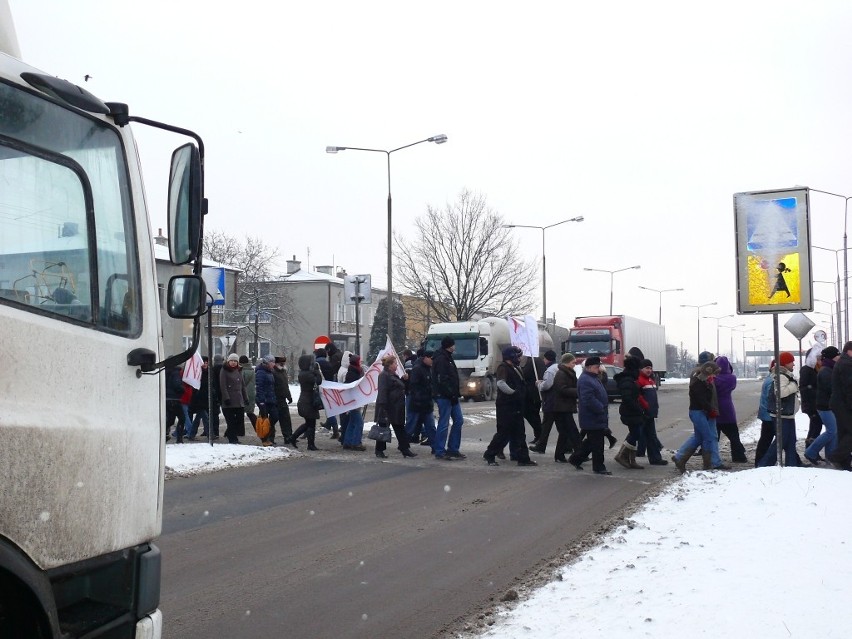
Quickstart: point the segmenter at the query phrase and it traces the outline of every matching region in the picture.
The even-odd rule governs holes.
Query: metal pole
[[[776,435],[777,459],[778,466],[782,467],[783,438],[781,412],[780,379],[780,371],[781,367],[780,358],[780,343],[778,313],[773,313],[773,328],[774,350],[775,366],[774,385],[775,389]]]
[[[658,322],[661,326],[662,324],[662,291],[660,291],[659,294],[659,309]]]
[[[848,256],[847,230],[848,210],[848,204],[850,197],[845,197],[844,220],[844,231],[843,242],[844,264],[844,304],[845,312],[844,325],[845,341],[849,341],[849,295]]]
[[[207,306],[208,319],[207,324],[208,350],[208,383],[207,387],[208,397],[208,421],[207,425],[208,443],[213,447],[213,431],[212,427],[213,413],[213,394],[212,389],[213,373],[212,375],[213,359],[212,324],[212,306],[214,300],[212,294],[208,293],[210,300]]]
[[[610,307],[609,311],[610,317],[613,313],[613,292],[614,276],[614,272],[610,272],[611,280],[610,301]]]
[[[717,318],[717,342],[716,355],[718,356],[720,353],[720,330],[719,321]]]
[[[698,356],[701,351],[700,346],[700,307],[696,308],[697,320],[697,342],[696,361]]]
[[[546,328],[547,324],[546,299],[546,268],[545,245],[545,228],[542,227],[542,284],[543,306],[542,310],[543,322]]]
[[[394,338],[393,323],[393,317],[394,311],[392,285],[392,211],[391,178],[390,152],[386,152],[387,156],[388,181],[387,220],[387,284],[388,306],[388,320],[387,331],[392,343]]]

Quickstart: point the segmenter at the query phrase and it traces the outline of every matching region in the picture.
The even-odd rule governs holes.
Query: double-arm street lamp
[[[697,334],[697,345],[696,358],[701,351],[700,344],[700,309],[709,306],[717,305],[717,302],[713,302],[699,305],[683,304],[679,305],[682,307],[696,308]]]
[[[662,326],[662,297],[663,293],[679,291],[683,291],[683,288],[679,288],[665,289],[661,290],[649,287],[639,285],[638,288],[658,293],[659,295],[659,310],[658,323]]]
[[[725,328],[730,330],[730,360],[732,364],[735,362],[734,347],[734,336],[733,334],[735,330],[740,330],[747,325],[743,323],[735,325],[720,325],[717,329],[717,333],[719,328]],[[720,348],[718,345],[719,340],[718,337],[718,332],[717,334],[717,355],[718,357]]]
[[[719,332],[720,324],[719,324],[720,320],[730,318],[735,316],[732,314],[726,314],[728,315],[716,316],[702,316],[703,319],[712,319],[716,321],[717,343],[716,351],[716,355],[718,355],[720,350],[720,342],[719,338],[720,330]]]
[[[640,269],[641,265],[634,265],[636,266],[627,267],[616,270],[609,270],[584,267],[584,271],[599,272],[610,274],[610,303],[609,314],[613,315],[613,286],[614,274],[629,270]]]
[[[584,219],[583,215],[571,218],[545,226],[539,226],[519,224],[504,224],[503,228],[528,228],[541,230],[542,240],[542,313],[543,323],[547,326],[546,293],[546,268],[545,245],[545,231],[550,228],[569,222],[582,222]]]
[[[392,277],[392,207],[390,157],[392,153],[426,142],[432,142],[438,144],[444,144],[448,138],[444,133],[431,137],[389,150],[382,149],[336,146],[326,146],[326,152],[334,154],[346,150],[367,151],[372,152],[385,153],[387,157],[388,192],[387,205],[387,292],[388,334],[393,341],[393,313],[394,309],[393,302]]]

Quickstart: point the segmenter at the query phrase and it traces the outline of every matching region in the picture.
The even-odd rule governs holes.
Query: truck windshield
[[[33,312],[55,314],[72,321],[89,324],[113,332],[135,337],[141,331],[139,272],[135,248],[136,242],[124,148],[120,137],[113,127],[0,81],[0,185],[0,262],[0,301],[16,304]]]
[[[467,360],[476,359],[479,355],[479,339],[478,335],[454,335],[450,336],[455,340],[455,349],[453,356],[453,360]],[[448,335],[433,335],[428,335],[425,347],[426,350],[438,351],[441,347],[441,340]]]
[[[568,351],[578,356],[596,355],[607,354],[611,351],[609,339],[596,336],[570,336],[568,343]]]

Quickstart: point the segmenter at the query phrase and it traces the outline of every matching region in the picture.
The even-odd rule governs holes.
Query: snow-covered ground
[[[530,593],[521,593],[521,603],[499,611],[483,637],[490,639],[538,639],[564,637],[703,637],[846,637],[852,622],[852,608],[843,604],[852,589],[844,585],[852,572],[852,517],[848,507],[852,474],[824,468],[770,468],[729,472],[694,471],[674,480],[670,486],[577,560],[556,570],[550,583]],[[244,445],[168,445],[165,450],[170,477],[282,459],[302,452]],[[743,442],[754,442],[760,434],[757,420],[742,432]],[[807,433],[807,416],[796,415],[800,440]],[[620,481],[606,477],[599,481]]]

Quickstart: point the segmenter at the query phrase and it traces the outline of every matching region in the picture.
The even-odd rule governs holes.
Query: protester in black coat
[[[315,433],[316,421],[319,417],[319,410],[313,406],[314,396],[314,388],[322,384],[323,376],[313,355],[301,355],[298,361],[299,369],[298,380],[300,387],[300,394],[297,404],[298,414],[306,420],[294,433],[288,443],[295,448],[299,437],[304,434],[308,443],[307,450],[317,450],[315,443]]]
[[[850,463],[852,459],[852,340],[844,344],[842,353],[833,368],[830,401],[829,405],[836,418],[837,424],[837,446],[833,454],[828,456],[828,460],[836,467],[846,470],[852,470]]]
[[[511,448],[514,452],[519,466],[536,466],[536,462],[530,459],[524,432],[524,415],[526,384],[523,373],[520,367],[520,349],[511,345],[503,350],[503,360],[496,372],[498,394],[496,402],[496,426],[497,430],[483,456],[490,466],[497,465],[496,458],[507,444],[511,442]]]
[[[416,453],[410,450],[410,442],[405,429],[405,383],[396,373],[398,365],[395,355],[386,355],[382,360],[383,371],[379,375],[375,410],[377,423],[391,426],[398,440],[398,448],[404,457],[415,457]],[[376,441],[375,455],[380,458],[385,458],[386,442]]]
[[[645,468],[636,463],[636,453],[638,437],[644,421],[644,411],[639,401],[640,391],[638,380],[641,363],[636,357],[629,356],[624,359],[625,369],[613,376],[621,397],[619,412],[622,423],[628,427],[629,432],[621,448],[614,458],[616,462],[628,469],[640,469]]]

